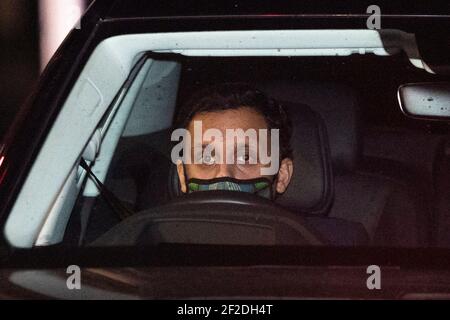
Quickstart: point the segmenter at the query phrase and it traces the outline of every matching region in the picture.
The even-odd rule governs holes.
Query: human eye
[[[237,156],[237,162],[240,164],[255,164],[256,162],[256,160],[251,153],[246,151],[244,154],[240,155]]]
[[[207,165],[211,165],[215,164],[215,157],[211,155],[204,155],[202,159],[202,163]]]
[[[240,155],[237,157],[238,164],[239,163],[243,164],[248,162],[249,158],[249,157],[248,153],[244,153],[246,154]]]

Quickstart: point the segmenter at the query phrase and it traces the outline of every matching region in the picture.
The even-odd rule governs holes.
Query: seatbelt
[[[80,231],[79,235],[78,246],[83,246],[85,242],[85,239],[89,223],[90,217],[95,201],[96,198],[90,197],[86,197],[83,201],[82,207],[80,213]]]
[[[80,165],[94,181],[99,189],[101,195],[105,201],[117,215],[119,219],[124,220],[134,214],[134,212],[126,207],[117,196],[113,193],[98,179],[89,166],[85,160],[81,157]]]

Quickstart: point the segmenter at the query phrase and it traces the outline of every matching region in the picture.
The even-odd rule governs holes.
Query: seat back
[[[295,103],[306,103],[324,119],[328,133],[333,166],[334,180],[334,202],[329,211],[328,217],[361,223],[365,228],[372,244],[387,246],[418,246],[425,245],[429,238],[427,234],[430,214],[420,186],[412,186],[408,185],[415,173],[409,171],[401,162],[380,158],[363,158],[362,132],[361,128],[359,100],[356,93],[350,88],[341,84],[309,82],[299,82],[271,83],[265,82],[261,86],[268,94],[276,99],[287,99]],[[391,166],[397,168],[393,170],[386,170]],[[405,176],[393,175],[393,171]]]

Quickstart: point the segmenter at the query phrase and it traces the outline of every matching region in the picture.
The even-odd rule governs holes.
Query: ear
[[[183,193],[187,193],[187,188],[186,183],[187,183],[185,178],[184,167],[181,160],[180,160],[178,161],[177,162],[177,171],[180,184],[181,190]]]
[[[286,158],[281,161],[281,162],[276,183],[276,192],[280,194],[284,193],[286,190],[291,180],[294,168],[293,162],[290,158]]]

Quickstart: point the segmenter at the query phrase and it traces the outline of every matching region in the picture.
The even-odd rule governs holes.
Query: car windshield
[[[448,245],[445,221],[450,205],[445,194],[450,169],[446,151],[449,131],[447,123],[409,119],[402,114],[396,96],[398,87],[403,83],[436,80],[437,76],[429,74],[412,66],[403,54],[386,57],[367,55],[340,57],[233,57],[221,58],[191,57],[150,53],[136,74],[123,100],[116,99],[98,129],[103,135],[101,147],[85,150],[79,168],[81,190],[72,210],[62,243],[66,245],[109,246],[153,245],[167,243],[253,245],[297,245],[421,247]],[[239,145],[238,128],[244,133]]]
[[[448,219],[450,204],[446,193],[450,171],[448,149],[449,126],[445,118],[421,117],[417,115],[446,115],[448,76],[437,74],[420,57],[414,35],[401,30],[279,30],[147,33],[108,37],[92,50],[59,108],[54,110],[57,117],[48,119],[48,135],[41,134],[43,141],[5,223],[4,234],[10,245],[17,248],[52,247],[141,247],[165,245],[254,246],[431,248],[450,246]]]

